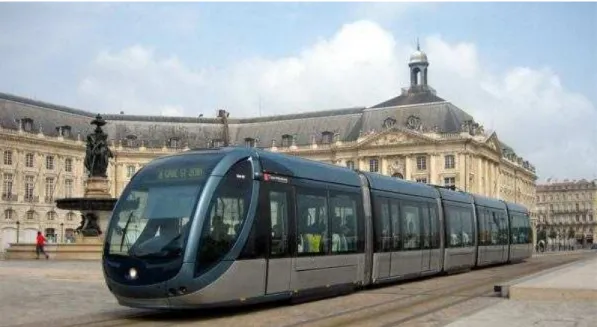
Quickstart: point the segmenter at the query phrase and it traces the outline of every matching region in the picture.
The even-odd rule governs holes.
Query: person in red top
[[[43,253],[45,255],[46,259],[49,259],[49,255],[45,252],[44,247],[46,240],[46,239],[39,230],[37,233],[36,246],[36,255],[37,255],[36,259],[40,259],[39,258],[40,253]]]

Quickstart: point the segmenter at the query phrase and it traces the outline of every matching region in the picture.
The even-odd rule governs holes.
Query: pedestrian
[[[39,230],[37,233],[36,244],[36,259],[40,259],[39,258],[40,253],[43,253],[45,255],[46,259],[49,259],[49,255],[45,252],[44,247],[46,240],[46,239]]]

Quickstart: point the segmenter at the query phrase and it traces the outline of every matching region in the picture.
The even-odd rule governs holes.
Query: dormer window
[[[138,138],[134,135],[127,135],[125,141],[127,143],[125,143],[127,147],[134,147],[137,139]]]
[[[245,141],[245,146],[248,147],[255,147],[255,139],[253,138],[246,138],[244,139]]]
[[[323,133],[322,131],[322,143],[325,144],[330,144],[332,141],[333,133],[328,131],[324,131]]]
[[[214,139],[213,141],[212,139],[212,147],[216,148],[221,147],[223,147],[224,143],[223,140],[218,139]]]
[[[30,118],[23,118],[21,121],[23,131],[31,132],[33,129],[33,120]]]
[[[282,135],[282,147],[289,147],[292,143],[292,136],[287,134],[283,134],[285,135]]]
[[[180,139],[176,137],[174,137],[169,139],[169,147],[174,148],[178,148],[180,144]]]
[[[64,126],[60,126],[56,127],[56,130],[59,136],[66,137],[70,137],[71,135],[71,126],[65,125]]]
[[[383,122],[383,127],[386,128],[387,128],[391,127],[396,124],[396,120],[394,118],[388,117]]]

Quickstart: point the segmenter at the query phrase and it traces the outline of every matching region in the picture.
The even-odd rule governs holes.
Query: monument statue
[[[57,208],[65,210],[76,210],[81,212],[81,222],[76,231],[80,238],[77,242],[82,242],[86,244],[93,244],[97,245],[97,250],[96,254],[101,256],[101,240],[104,236],[103,233],[106,229],[113,209],[117,199],[113,197],[110,192],[109,181],[106,174],[110,159],[114,157],[113,153],[108,146],[108,136],[101,128],[107,123],[99,114],[90,123],[96,126],[93,132],[86,136],[86,152],[84,160],[84,165],[88,172],[87,180],[85,181],[84,196],[59,199],[56,200]]]
[[[91,124],[96,125],[94,133],[87,136],[86,153],[84,161],[84,165],[88,172],[88,177],[107,177],[106,173],[109,162],[109,158],[113,158],[113,154],[108,146],[107,138],[107,134],[102,131],[101,126],[105,125],[106,121],[98,114]]]

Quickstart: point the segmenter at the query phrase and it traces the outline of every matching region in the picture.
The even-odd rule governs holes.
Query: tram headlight
[[[129,274],[129,278],[133,280],[137,278],[137,270],[134,268],[130,268],[128,274]]]

